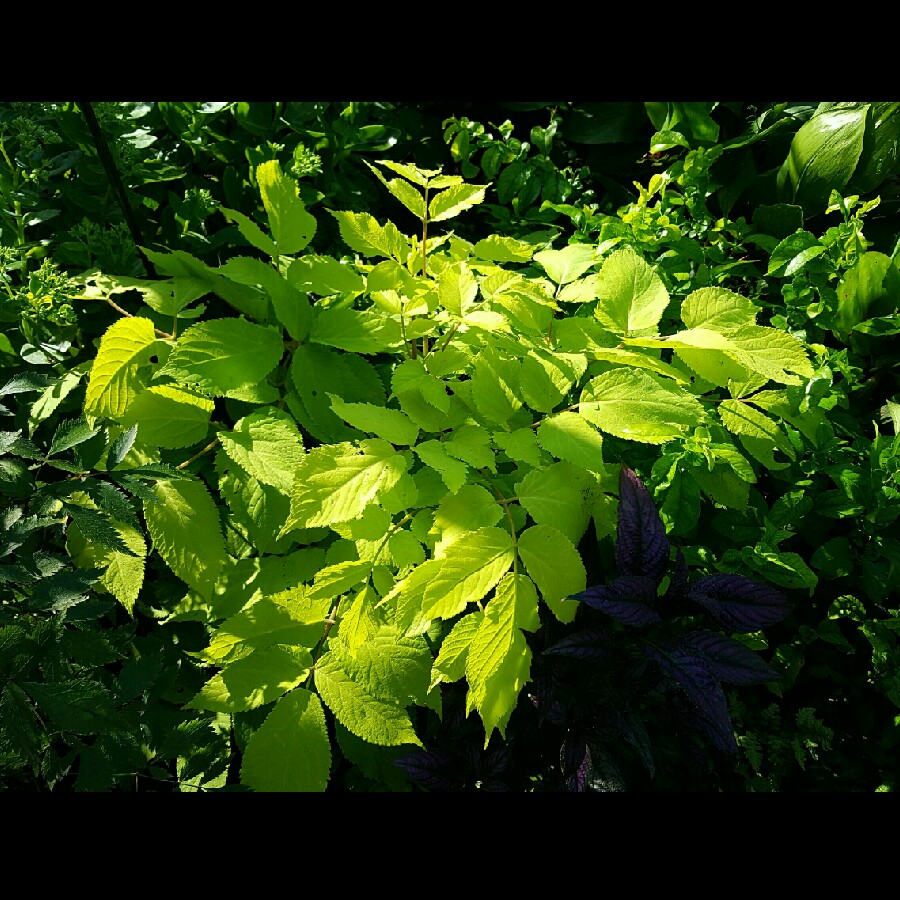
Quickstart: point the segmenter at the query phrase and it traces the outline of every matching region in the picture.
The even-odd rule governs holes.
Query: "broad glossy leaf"
[[[772,252],[768,268],[767,275],[790,277],[801,271],[811,261],[826,252],[827,248],[809,232],[799,229],[794,233],[783,239]]]
[[[534,245],[511,237],[496,235],[491,235],[476,243],[473,251],[475,255],[481,259],[499,262],[528,262],[534,254]]]
[[[435,512],[434,526],[440,533],[440,540],[435,547],[436,555],[440,555],[440,549],[452,543],[462,534],[484,527],[496,525],[504,516],[503,509],[492,494],[482,486],[465,484],[457,492],[448,494],[440,503]]]
[[[319,698],[312,692],[299,688],[281,699],[247,744],[242,763],[241,781],[258,792],[323,792],[327,787],[331,764],[331,751],[324,712]]]
[[[592,244],[570,244],[558,250],[545,250],[534,254],[534,260],[540,264],[550,278],[558,285],[565,285],[575,281],[597,262],[596,247]]]
[[[575,374],[565,361],[553,354],[537,350],[531,350],[522,361],[520,372],[520,388],[523,398],[530,408],[540,412],[549,413],[560,404],[574,383]]]
[[[472,397],[479,412],[493,424],[502,425],[523,405],[519,395],[520,366],[517,360],[505,358],[489,348],[481,352],[475,361],[471,382]]]

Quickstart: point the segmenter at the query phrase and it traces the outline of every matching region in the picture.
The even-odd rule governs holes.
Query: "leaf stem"
[[[219,437],[217,437],[205,447],[189,459],[175,467],[178,470],[182,470],[201,456],[214,448],[219,441]]]
[[[118,305],[108,297],[104,299],[110,306],[122,315],[128,317],[135,317],[134,315]],[[175,336],[160,330],[154,327],[154,333],[163,339],[174,340]]]

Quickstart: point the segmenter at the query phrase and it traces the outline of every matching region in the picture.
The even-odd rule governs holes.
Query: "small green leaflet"
[[[468,476],[468,466],[463,462],[448,455],[445,446],[437,440],[428,440],[417,445],[413,448],[425,464],[438,472],[449,490],[454,493],[464,485]]]
[[[443,446],[447,453],[477,469],[486,468],[493,472],[496,471],[493,452],[490,448],[491,437],[482,427],[475,425],[462,425],[454,430],[449,438],[443,442]]]
[[[278,254],[278,250],[274,241],[247,215],[239,211],[222,206],[221,211],[226,220],[237,224],[239,231],[248,242],[271,258],[275,258]]]
[[[602,435],[580,415],[574,412],[566,411],[543,420],[537,430],[537,443],[559,460],[564,460],[589,471],[604,472],[602,457]]]
[[[197,479],[159,480],[153,490],[160,502],[144,502],[145,521],[154,546],[175,574],[200,594],[210,595],[226,558],[218,511],[204,484]]]
[[[513,460],[524,462],[530,466],[538,467],[542,465],[543,457],[533,427],[523,427],[510,432],[497,431],[493,433],[493,442]]]
[[[295,470],[304,456],[302,437],[290,416],[275,409],[253,413],[238,421],[231,432],[219,432],[219,438],[223,448],[232,460],[261,483],[273,486],[286,495],[290,494]]]
[[[528,473],[516,486],[516,494],[522,506],[536,522],[554,526],[575,544],[579,542],[587,527],[597,483],[590,475],[567,462],[559,462],[542,469],[536,469]]]
[[[297,527],[313,527],[349,521],[361,517],[369,503],[376,502],[380,493],[388,491],[406,470],[408,464],[406,458],[385,441],[380,439],[363,440],[357,448],[347,442],[314,448],[303,459],[297,469],[291,497],[291,513],[282,531],[282,535]]]
[[[477,242],[473,250],[474,255],[481,259],[499,262],[528,262],[532,257],[535,249],[533,245],[515,238],[496,235],[492,235]]]
[[[373,434],[396,445],[411,445],[418,439],[419,427],[404,413],[398,410],[361,403],[347,403],[334,394],[328,394],[334,412],[352,426],[366,433]]]
[[[316,220],[306,210],[305,206],[299,197],[297,183],[291,178],[283,174],[277,160],[269,160],[256,167],[256,177],[278,254],[289,255],[297,253],[308,245],[316,231]]]
[[[317,305],[313,308],[314,316],[310,331],[310,340],[315,343],[335,347],[352,352],[372,355],[396,349],[402,345],[403,341],[400,323],[370,310],[358,310],[350,308],[325,308]]]
[[[213,676],[187,705],[189,708],[209,710],[215,712],[231,713],[253,709],[271,702],[299,685],[307,677],[312,666],[312,657],[308,649],[275,645],[252,653],[230,664],[221,672]]]
[[[404,744],[423,746],[415,732],[408,714],[405,709],[395,703],[379,700],[353,679],[343,668],[339,656],[334,652],[326,652],[318,661],[315,667],[315,685],[321,696],[340,723],[357,736],[370,743],[382,746],[394,746]]]
[[[329,211],[338,220],[341,236],[350,248],[368,257],[375,256],[382,256],[394,259],[401,264],[405,263],[410,253],[409,239],[400,233],[394,224],[389,221],[382,227],[371,214],[337,211]]]
[[[243,756],[241,782],[260,792],[323,792],[327,787],[331,765],[331,751],[324,711],[317,695],[302,688],[297,688],[278,702],[263,724],[250,738]]]
[[[505,738],[505,729],[521,689],[529,679],[531,652],[516,621],[522,599],[520,594],[529,592],[525,586],[530,584],[530,593],[534,595],[534,587],[525,576],[512,576],[504,582],[504,590],[499,586],[494,598],[488,603],[482,620],[471,642],[465,665],[465,672],[469,687],[466,702],[466,713],[477,710],[484,724],[486,748],[496,727]]]
[[[321,297],[325,297],[337,294],[355,294],[363,292],[366,287],[366,283],[353,266],[342,263],[332,257],[313,255],[308,255],[292,261],[286,273],[287,281],[299,291],[313,293]],[[371,279],[370,273],[369,289],[373,290]],[[381,265],[397,264],[386,262]]]
[[[313,585],[307,590],[307,597],[311,600],[330,599],[346,592],[367,580],[372,570],[372,563],[368,561],[344,561],[324,568],[317,573]]]
[[[440,534],[440,540],[435,547],[435,556],[443,555],[443,549],[465,533],[483,527],[496,525],[504,516],[503,509],[493,496],[481,485],[462,485],[458,492],[448,494],[440,503],[434,514],[434,527]]]
[[[155,350],[156,340],[153,323],[148,319],[136,317],[119,319],[104,334],[92,368],[85,398],[85,410],[89,415],[119,418],[144,385],[138,374],[139,368],[148,364]]]
[[[426,402],[442,413],[448,413],[451,405],[451,399],[443,382],[432,374],[428,373],[422,360],[418,359],[404,361],[395,368],[392,377],[392,390],[398,397],[408,391],[417,391]]]
[[[400,179],[386,179],[369,161],[363,160],[369,168],[394,197],[398,199],[414,216],[421,220],[425,220],[427,214],[423,195],[407,181]]]
[[[461,319],[466,316],[475,303],[478,291],[478,284],[472,272],[463,261],[455,265],[444,268],[438,277],[438,293],[442,306],[456,318]]]
[[[534,254],[534,260],[540,264],[547,274],[556,284],[561,286],[573,282],[598,262],[595,251],[595,246],[591,244],[571,244],[559,250],[545,250]]]
[[[522,361],[520,372],[520,388],[523,398],[530,408],[540,412],[548,413],[558,406],[574,383],[575,375],[570,366],[556,355],[540,350],[530,350]]]
[[[470,645],[475,634],[478,630],[484,617],[482,611],[475,611],[457,621],[448,635],[444,638],[438,656],[434,662],[432,670],[431,689],[443,682],[456,682],[464,676],[466,662]]]
[[[669,295],[660,277],[630,246],[615,251],[606,258],[597,284],[598,303],[594,314],[604,327],[617,334],[628,335],[655,333],[659,322],[669,302]]]
[[[242,319],[219,319],[204,321],[188,328],[181,336],[159,375],[166,375],[182,383],[195,383],[203,390],[218,396],[224,396],[236,389],[262,382],[279,362],[284,352],[284,347],[279,330],[254,324]]]
[[[522,401],[519,397],[519,388],[520,366],[517,360],[500,357],[492,348],[487,348],[475,359],[471,381],[472,396],[478,410],[487,420],[502,426],[522,405]]]
[[[485,192],[490,185],[459,184],[451,186],[435,195],[428,205],[429,222],[437,222],[447,220],[480,203],[484,200]]]
[[[727,332],[736,330],[746,325],[755,325],[758,309],[747,298],[723,288],[707,287],[692,292],[684,301],[681,308],[681,317],[688,329],[708,329],[721,332]]]
[[[576,547],[566,536],[554,527],[546,525],[537,525],[527,529],[519,536],[517,546],[518,552],[529,574],[539,588],[542,597],[556,617],[562,622],[567,623],[573,620],[577,611],[577,603],[573,602],[567,604],[561,601],[586,589],[586,572]]]
[[[657,444],[682,436],[705,419],[705,413],[700,403],[691,395],[672,384],[644,371],[624,368],[616,368],[597,377],[587,384],[582,392],[579,412],[585,419],[604,431],[618,437],[638,441]]]
[[[141,444],[171,449],[188,447],[200,441],[206,436],[214,406],[213,402],[201,394],[171,385],[154,385],[143,391],[129,404],[120,420],[126,428],[139,424]]]
[[[446,548],[443,557],[426,561],[417,567],[384,598],[385,603],[397,601],[397,625],[411,633],[424,633],[429,621],[435,618],[449,619],[463,611],[469,603],[480,601],[496,584],[513,564],[515,555],[514,545],[509,533],[495,527],[485,527],[465,534]]]

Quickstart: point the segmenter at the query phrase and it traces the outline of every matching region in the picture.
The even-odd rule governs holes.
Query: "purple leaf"
[[[660,581],[667,567],[670,547],[663,525],[654,502],[645,486],[630,468],[623,467],[620,477],[620,486],[616,554],[617,565],[621,575],[642,575]]]
[[[780,676],[771,668],[754,652],[738,641],[727,636],[705,631],[696,631],[684,635],[677,641],[679,646],[702,653],[708,660],[712,674],[720,681],[730,684],[745,685],[779,680]]]
[[[401,758],[394,760],[394,765],[402,769],[412,781],[429,790],[442,792],[459,790],[461,786],[460,771],[460,761],[457,755],[446,751],[432,751],[416,750]]]
[[[711,664],[703,653],[684,646],[669,645],[664,647],[647,647],[648,651],[659,664],[665,676],[681,689],[699,715],[698,722],[717,748],[729,753],[735,753],[737,748],[731,725],[727,702],[723,689],[713,673]]]
[[[721,625],[734,632],[745,633],[756,631],[780,621],[787,614],[787,602],[785,597],[773,588],[737,574],[716,574],[699,579],[685,594],[688,598],[700,604],[712,614]]]
[[[670,584],[667,593],[673,595],[681,595],[686,587],[688,576],[688,570],[686,560],[680,546],[676,550],[675,570],[671,578]]]
[[[653,608],[657,599],[657,589],[658,581],[650,577],[638,575],[625,575],[612,581],[607,585],[595,586],[571,597],[597,609],[625,624],[638,627],[661,622],[661,617]]]
[[[607,655],[609,651],[608,645],[611,633],[602,629],[584,629],[566,637],[544,650],[544,654],[553,654],[569,656],[582,659],[597,659]]]

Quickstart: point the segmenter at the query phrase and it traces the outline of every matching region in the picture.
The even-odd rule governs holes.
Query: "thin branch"
[[[178,470],[182,470],[201,456],[213,449],[219,441],[219,437],[217,437],[205,447],[189,459],[175,467]]]

